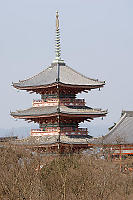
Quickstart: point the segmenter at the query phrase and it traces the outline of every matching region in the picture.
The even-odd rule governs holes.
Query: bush
[[[5,200],[43,200],[53,200],[57,199],[62,200],[85,200],[83,199],[92,200],[111,200],[115,199],[119,200],[127,200],[133,189],[133,182],[131,173],[124,174],[120,172],[119,167],[115,162],[111,162],[104,160],[99,159],[94,156],[82,155],[59,155],[53,156],[47,155],[41,156],[36,154],[32,154],[31,152],[26,150],[10,147],[8,148],[0,149],[0,199]]]

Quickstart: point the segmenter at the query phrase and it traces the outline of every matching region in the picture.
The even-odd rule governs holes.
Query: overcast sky
[[[62,57],[69,66],[91,78],[97,78],[102,81],[106,80],[106,85],[101,91],[95,90],[88,93],[79,95],[86,99],[87,105],[97,108],[108,109],[109,112],[105,120],[97,119],[92,122],[92,125],[101,126],[110,126],[119,119],[122,110],[133,110],[133,0],[127,0],[55,0],[0,0],[0,89],[1,93],[0,104],[1,117],[0,124],[0,128],[8,128],[26,126],[30,125],[22,120],[15,121],[10,115],[10,110],[13,111],[30,107],[32,104],[32,99],[40,96],[31,94],[22,91],[18,91],[11,86],[12,81],[15,82],[29,77],[38,73],[50,65],[55,57],[54,47],[55,33],[55,16],[56,10],[58,10],[60,19]]]

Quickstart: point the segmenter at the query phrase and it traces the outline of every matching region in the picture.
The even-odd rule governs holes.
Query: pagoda
[[[87,92],[93,89],[101,88],[105,85],[105,81],[100,81],[93,79],[87,77],[79,73],[67,65],[61,58],[60,36],[59,23],[59,16],[57,11],[56,13],[56,57],[52,64],[48,67],[38,74],[32,77],[25,80],[20,81],[16,83],[13,83],[13,87],[20,90],[25,90],[30,93],[36,93],[41,95],[41,99],[37,100],[33,100],[32,107],[24,110],[18,110],[15,112],[11,112],[11,116],[15,118],[27,120],[29,122],[34,122],[39,124],[39,129],[32,129],[30,134],[30,138],[41,138],[56,137],[58,143],[61,143],[61,137],[67,137],[71,141],[71,137],[88,138],[88,132],[87,128],[80,128],[78,124],[85,121],[89,122],[95,118],[102,117],[106,116],[107,112],[106,110],[96,109],[89,107],[85,105],[85,100],[76,98],[77,94],[83,92]],[[80,141],[81,145],[83,143]],[[73,142],[68,142],[72,144]]]

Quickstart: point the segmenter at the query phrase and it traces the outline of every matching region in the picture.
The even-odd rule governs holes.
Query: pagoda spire
[[[61,49],[60,40],[60,36],[59,21],[59,15],[57,10],[56,13],[56,34],[55,45],[55,49],[56,57],[54,61],[55,62],[60,62],[64,60],[61,60]]]
[[[59,15],[57,10],[56,12],[56,42],[55,46],[56,50],[55,48],[56,56],[56,60],[60,60],[61,53],[60,40],[60,36],[59,23]]]

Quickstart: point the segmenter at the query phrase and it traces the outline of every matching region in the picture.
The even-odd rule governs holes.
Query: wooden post
[[[119,157],[120,161],[120,171],[121,173],[122,166],[121,159],[122,161],[121,149],[121,143],[120,146],[120,153]]]

